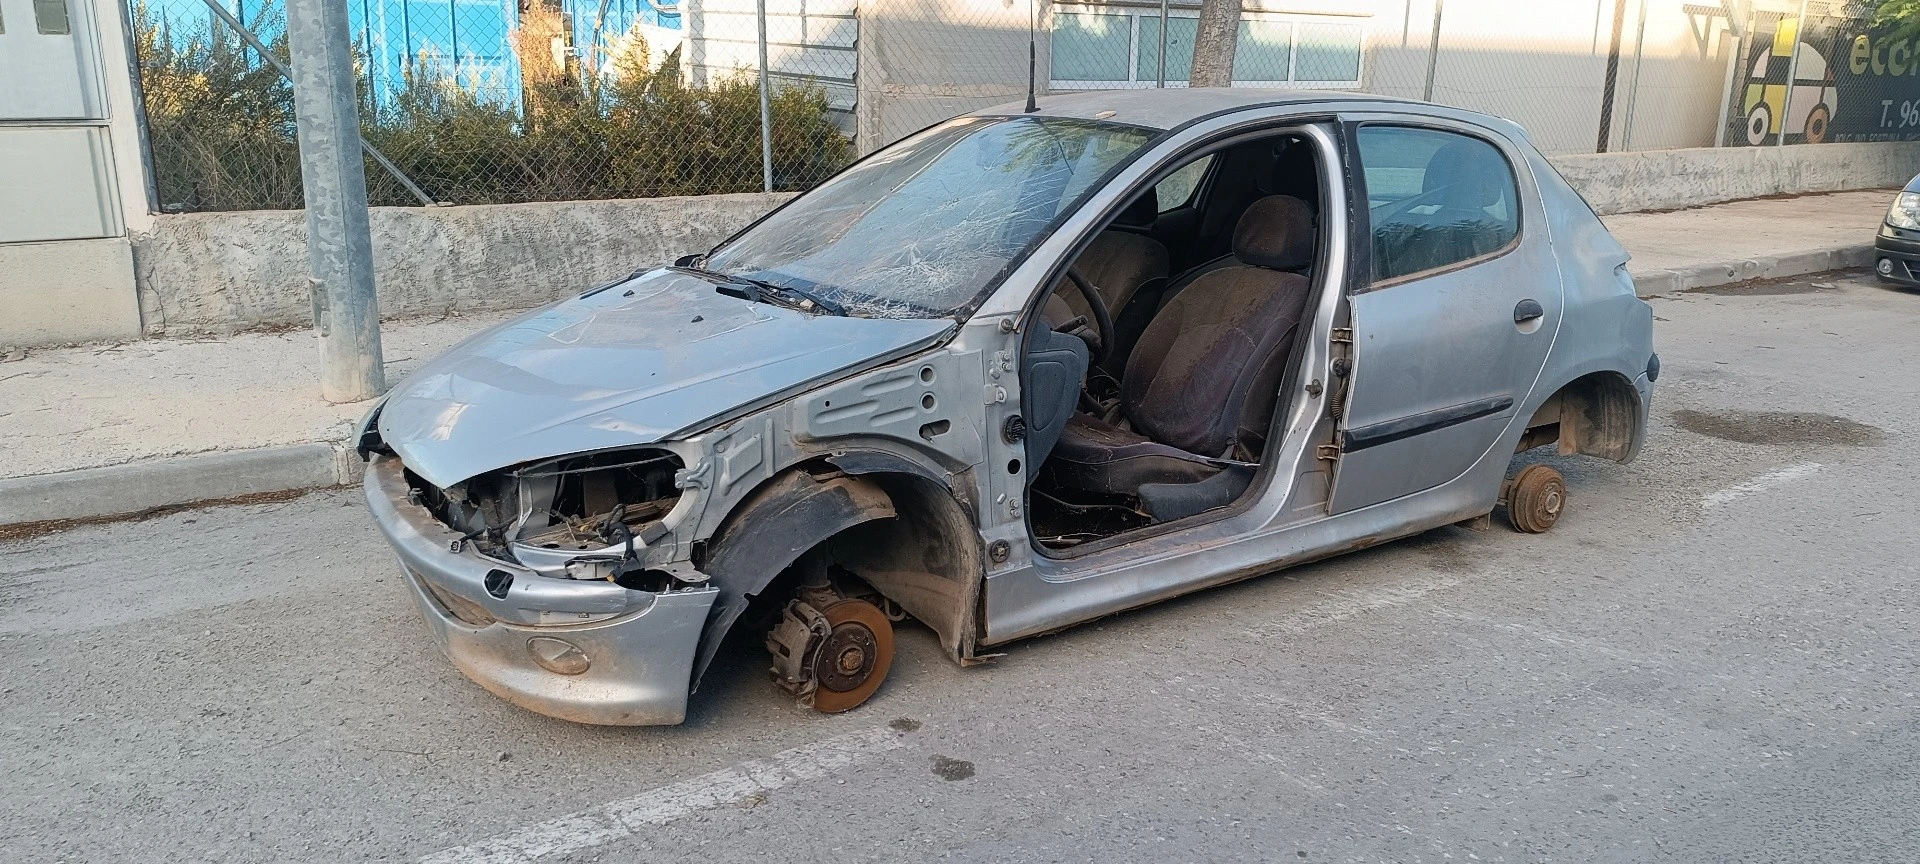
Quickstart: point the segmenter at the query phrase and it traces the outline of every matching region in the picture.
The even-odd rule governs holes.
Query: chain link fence
[[[1200,9],[1195,0],[540,0],[344,0],[354,32],[362,95],[363,135],[435,201],[468,204],[807,189],[861,154],[953,115],[1026,97],[1030,72],[1039,93],[1185,86]],[[1833,0],[1373,0],[1284,12],[1265,0],[1246,0],[1232,65],[1236,86],[1342,89],[1429,100],[1515,119],[1551,154],[1827,140],[1840,103],[1831,104],[1834,70],[1843,67],[1862,3]],[[131,11],[160,201],[170,211],[299,207],[300,189],[290,86],[235,26],[254,32],[267,51],[285,58],[282,0],[137,0]],[[403,183],[369,162],[369,192],[374,204],[417,204]]]
[[[740,57],[724,56],[693,63],[677,28],[686,15],[646,0],[564,0],[558,5],[495,0],[348,0],[360,83],[363,138],[437,201],[466,204],[659,196],[807,188],[842,167],[852,156],[848,116],[821,82],[798,75],[772,88],[764,111],[770,146],[763,148],[763,108],[757,74]],[[159,202],[166,212],[298,208],[301,197],[291,84],[205,0],[143,0],[131,10]],[[217,0],[229,14],[285,63],[284,9],[279,0]],[[366,171],[371,204],[418,204],[399,180],[370,160]]]

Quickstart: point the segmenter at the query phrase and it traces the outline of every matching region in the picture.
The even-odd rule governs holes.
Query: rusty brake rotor
[[[876,606],[863,600],[845,599],[821,609],[830,630],[814,655],[812,669],[815,685],[809,704],[822,713],[839,713],[860,705],[876,692],[888,674],[894,651],[892,627],[885,614]]]

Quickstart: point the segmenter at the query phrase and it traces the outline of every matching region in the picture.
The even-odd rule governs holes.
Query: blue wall
[[[350,26],[355,34],[355,48],[366,58],[376,104],[386,104],[403,85],[408,65],[424,62],[436,77],[450,75],[462,86],[487,99],[516,104],[520,93],[518,65],[508,37],[518,18],[518,0],[346,0]],[[148,0],[147,15],[166,21],[176,43],[196,41],[213,28],[224,28],[200,0]],[[670,29],[681,29],[681,16],[661,13],[645,0],[606,0],[603,39],[618,38],[637,21]],[[223,4],[267,43],[277,39],[285,32],[282,0],[222,0]],[[600,0],[562,0],[562,10],[572,16],[575,52],[582,52],[591,39],[595,17],[601,13]]]

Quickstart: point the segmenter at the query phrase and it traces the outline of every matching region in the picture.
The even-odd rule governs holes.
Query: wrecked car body
[[[1368,96],[1308,92],[1191,90],[1088,93],[957,117],[877,152],[706,253],[563,300],[468,339],[397,386],[370,414],[360,436],[369,505],[440,645],[463,674],[519,706],[572,721],[623,725],[676,724],[725,636],[748,625],[764,636],[776,684],[822,711],[849,710],[877,692],[891,663],[893,625],[911,619],[933,630],[952,661],[978,663],[999,645],[1187,592],[1506,510],[1521,531],[1547,530],[1565,505],[1565,483],[1546,465],[1510,474],[1516,452],[1542,446],[1626,462],[1641,446],[1654,377],[1650,308],[1633,293],[1624,250],[1511,123],[1465,112]]]

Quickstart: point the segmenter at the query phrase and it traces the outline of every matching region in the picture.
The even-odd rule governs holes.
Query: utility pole
[[[385,390],[378,309],[373,274],[369,220],[349,25],[343,0],[287,0],[286,19],[293,74],[298,143],[301,161],[309,259],[309,282],[322,355],[321,393],[328,402],[352,402],[373,398]]]

